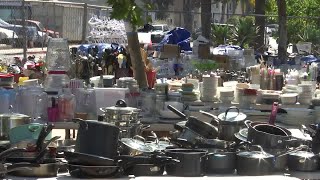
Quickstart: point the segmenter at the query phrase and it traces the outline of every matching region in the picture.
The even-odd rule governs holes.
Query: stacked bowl
[[[204,101],[210,102],[215,101],[215,98],[218,85],[218,76],[212,75],[204,75],[203,78],[203,82],[201,92],[202,92],[201,96],[201,100]]]
[[[298,85],[300,89],[299,100],[298,100],[300,104],[307,105],[309,105],[311,102],[313,95],[313,88],[312,84],[300,84]]]

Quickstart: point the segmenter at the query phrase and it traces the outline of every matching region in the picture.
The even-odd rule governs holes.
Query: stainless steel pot
[[[137,135],[141,135],[142,131],[149,128],[151,126],[149,125],[144,125],[140,123],[131,123],[133,124],[129,123],[131,124],[125,126],[121,126],[119,127],[121,132],[120,135],[121,138],[132,138]]]
[[[236,152],[230,152],[222,150],[216,150],[215,152],[211,153],[210,154],[206,160],[206,172],[209,173],[232,173],[235,171],[236,167]]]
[[[154,152],[154,151],[153,147],[152,147],[146,143],[144,138],[140,136],[135,136],[132,138],[121,138],[120,143],[121,141],[121,154],[124,155],[129,155],[134,156],[144,154],[148,154]]]
[[[119,100],[118,102],[117,100],[116,106],[107,107],[103,107],[99,109],[103,112],[104,112],[105,117],[105,121],[111,123],[119,121],[137,121],[139,118],[140,109],[135,108],[131,107],[127,107],[127,106],[124,100]]]
[[[288,156],[288,164],[289,170],[298,171],[302,171],[307,172],[316,171],[318,168],[319,170],[319,155],[314,154],[313,152],[303,151],[298,151],[296,152],[290,153]]]
[[[9,114],[0,114],[0,136],[1,140],[9,140],[9,135],[10,129],[21,125],[28,124],[31,122],[31,117],[28,116],[23,114],[11,113],[7,113]]]
[[[231,107],[227,109],[225,113],[222,113],[217,116],[214,115],[204,111],[199,111],[203,114],[207,116],[212,118],[211,124],[212,124],[217,127],[218,127],[218,138],[222,140],[231,141],[235,141],[236,139],[237,138],[233,135],[241,130],[244,126],[244,122],[247,116],[245,114],[241,113],[237,107]],[[232,110],[236,110],[236,112],[229,112]]]

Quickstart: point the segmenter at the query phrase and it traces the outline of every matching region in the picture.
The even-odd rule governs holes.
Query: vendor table
[[[120,180],[128,180],[132,179],[139,180],[150,180],[151,178],[154,180],[183,180],[187,179],[194,180],[198,179],[207,180],[239,180],[264,180],[277,179],[285,180],[306,179],[320,179],[320,172],[291,172],[287,174],[279,174],[263,176],[239,176],[231,174],[223,175],[209,175],[201,177],[178,177],[168,176],[164,175],[164,176],[149,177],[145,176],[137,177],[129,177],[115,178],[113,179]],[[48,178],[35,178],[19,177],[15,177],[9,176],[5,179],[24,180],[36,180],[38,179],[45,180],[72,179],[77,179],[72,177],[67,173],[63,173],[65,174],[59,174],[58,177]]]
[[[150,124],[150,128],[149,128],[144,131],[165,131],[167,132],[174,131],[174,125],[175,123],[183,120],[184,119],[179,119],[163,120],[155,118],[147,117],[146,117],[141,120],[143,124]],[[252,109],[246,110],[240,110],[243,111],[246,115],[247,113],[247,119],[249,119],[253,121],[260,121],[267,122],[268,117],[269,119],[270,112],[263,112],[260,110],[267,110],[271,111],[272,105],[260,104],[255,104],[257,105],[253,105]],[[67,137],[65,138],[70,138],[70,130],[78,129],[78,124],[73,122],[56,122],[55,124],[54,122],[55,128],[56,129],[66,129],[67,131]],[[224,107],[225,108],[232,106],[238,106],[238,104],[233,104],[227,105],[219,103],[213,102],[200,102],[204,105],[209,105],[213,107],[214,108],[220,108]],[[207,121],[211,120],[207,117],[198,112],[194,111],[189,111],[189,115],[195,116],[202,120]],[[306,105],[298,105],[300,104],[292,105],[281,105],[280,103],[279,108],[307,108],[310,106]],[[211,111],[211,113],[215,114],[218,112],[214,111]],[[292,128],[301,128],[299,127],[289,127]],[[187,105],[190,103],[184,103]]]

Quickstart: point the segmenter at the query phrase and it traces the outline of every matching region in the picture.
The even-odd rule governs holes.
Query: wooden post
[[[137,81],[140,89],[143,89],[148,87],[145,69],[145,64],[142,59],[140,48],[139,39],[138,41],[138,36],[137,32],[127,32],[128,44],[129,51],[131,60],[132,62],[133,69],[135,70],[135,78]]]
[[[82,40],[81,38],[82,43],[85,43],[86,40],[87,26],[88,9],[87,3],[85,3],[84,6],[83,20],[82,25]]]
[[[26,21],[25,17],[26,19],[25,12],[25,0],[22,0],[22,24],[23,34],[22,32],[23,38],[23,44],[22,42],[23,48],[23,59],[26,60],[27,58],[27,34],[26,23],[25,19]]]
[[[279,27],[279,36],[278,53],[278,57],[281,62],[281,64],[285,64],[287,59],[287,54],[286,56],[287,50],[287,22],[286,5],[286,1],[281,0],[277,0],[278,9]]]

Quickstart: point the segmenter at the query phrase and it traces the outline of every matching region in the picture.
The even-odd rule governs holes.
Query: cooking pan
[[[70,175],[75,178],[104,178],[117,177],[121,175],[122,174],[122,170],[121,169],[119,166],[86,166],[80,165],[68,164],[68,167]]]
[[[301,145],[299,144],[300,140],[293,138],[291,132],[285,128],[276,125],[272,125],[267,123],[261,122],[251,122],[250,120],[246,120],[244,124],[248,127],[248,131],[247,140],[253,144],[259,145],[266,150],[271,149],[287,149],[285,148],[295,146],[295,147]]]
[[[182,118],[187,120],[185,124],[185,126],[192,130],[198,134],[205,138],[212,139],[217,137],[218,135],[218,129],[214,126],[209,123],[199,120],[195,117],[191,116],[189,118],[184,114],[183,113],[172,106],[168,104],[167,108]]]
[[[75,165],[92,166],[112,166],[116,165],[116,163],[114,159],[93,155],[82,153],[77,152],[73,152],[65,151],[64,153],[65,159],[69,162],[67,163]]]

